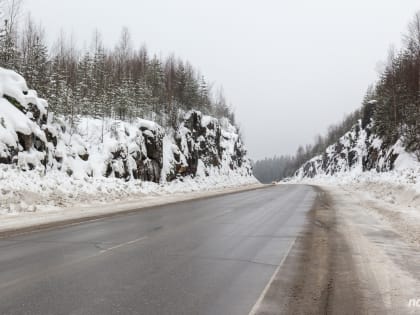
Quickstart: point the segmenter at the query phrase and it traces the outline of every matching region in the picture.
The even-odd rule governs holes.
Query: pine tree
[[[210,104],[209,95],[209,88],[205,79],[203,75],[200,80],[199,91],[199,101],[198,106],[203,109],[208,108]]]
[[[20,66],[19,60],[20,54],[18,49],[16,45],[16,34],[14,28],[10,24],[9,20],[4,20],[4,26],[0,30],[0,66],[17,71],[19,71],[19,64]]]
[[[152,100],[151,98],[152,106],[152,110],[156,115],[159,111],[159,104],[161,104],[164,99],[163,92],[162,94],[164,83],[164,73],[162,67],[161,61],[155,56],[150,62],[147,68],[146,79],[147,84],[149,85],[152,93]]]
[[[363,100],[362,105],[362,128],[364,128],[370,123],[372,118],[373,118],[375,106],[377,104],[377,100],[375,99],[375,95],[373,86],[370,86],[367,91]]]
[[[80,108],[76,108],[76,113],[78,114],[91,115],[93,111],[92,108],[93,94],[92,90],[93,86],[92,72],[92,60],[89,52],[87,52],[79,63],[77,70],[77,82],[75,94],[75,101],[79,104]]]
[[[26,78],[29,87],[37,91],[41,97],[47,98],[50,110],[66,118],[74,130],[80,115],[89,115],[103,121],[103,131],[107,132],[105,122],[108,117],[131,121],[136,117],[145,117],[155,120],[166,127],[176,128],[183,113],[191,109],[197,109],[206,114],[214,114],[234,120],[234,116],[224,97],[215,100],[211,94],[208,83],[189,63],[177,59],[172,55],[165,59],[155,56],[149,60],[147,50],[144,46],[139,50],[133,51],[129,32],[126,28],[122,31],[120,40],[113,51],[109,51],[104,48],[99,32],[95,32],[90,50],[82,53],[76,48],[74,38],[69,38],[62,32],[50,51],[45,43],[44,32],[40,26],[36,26],[29,16],[25,26],[19,34],[15,31],[17,6],[12,11],[13,23],[5,22],[0,29],[0,65],[17,70]]]

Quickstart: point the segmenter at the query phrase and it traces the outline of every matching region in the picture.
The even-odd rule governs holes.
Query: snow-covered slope
[[[328,181],[335,179],[357,180],[362,177],[371,178],[382,176],[382,177],[393,178],[407,178],[407,181],[413,181],[414,178],[420,178],[420,163],[415,155],[404,150],[401,139],[391,146],[386,146],[381,139],[371,132],[372,128],[372,123],[362,129],[361,121],[348,132],[340,138],[338,142],[328,147],[324,154],[315,157],[305,163],[295,174],[295,180],[299,180],[311,178],[322,178]],[[380,175],[386,173],[386,175]]]
[[[24,79],[15,72],[0,68],[0,211],[13,211],[14,204],[30,204],[32,199],[46,199],[55,204],[57,199],[50,196],[59,195],[61,200],[70,200],[78,195],[91,196],[115,196],[128,195],[132,193],[145,193],[159,189],[180,191],[174,185],[190,190],[209,188],[213,186],[234,185],[256,182],[252,175],[250,162],[246,157],[246,152],[236,129],[228,120],[219,120],[194,111],[188,112],[177,130],[165,129],[152,121],[137,119],[131,123],[109,119],[94,119],[90,117],[76,117],[72,124],[63,117],[54,117],[48,110],[47,102],[37,97],[36,92],[28,89]]]

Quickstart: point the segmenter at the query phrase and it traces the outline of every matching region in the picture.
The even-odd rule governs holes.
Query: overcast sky
[[[82,47],[89,43],[95,28],[100,29],[107,44],[112,47],[117,41],[124,25],[130,29],[135,47],[145,42],[151,53],[166,55],[172,52],[196,66],[210,81],[223,86],[227,97],[236,109],[237,118],[242,127],[250,157],[257,159],[266,156],[294,153],[299,144],[311,143],[316,134],[325,133],[327,126],[340,120],[343,116],[358,107],[368,85],[376,80],[378,62],[386,59],[388,47],[393,43],[399,46],[401,37],[409,21],[420,6],[419,0],[355,0],[349,1],[327,0],[261,0],[257,1],[237,0],[70,0],[25,0],[25,5],[35,19],[42,21],[50,39],[56,37],[61,28],[69,33],[73,32]]]

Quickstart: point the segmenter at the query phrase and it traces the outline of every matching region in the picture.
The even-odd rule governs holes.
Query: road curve
[[[257,190],[157,207],[133,213],[65,227],[0,239],[0,314],[175,314],[248,314],[255,305],[304,224],[306,213],[311,209],[317,193],[311,186],[289,185],[279,185]]]

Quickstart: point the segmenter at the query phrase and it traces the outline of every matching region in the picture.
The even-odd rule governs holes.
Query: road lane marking
[[[6,283],[1,283],[0,286],[1,289],[9,287],[18,284],[19,282],[32,280],[55,273],[64,268],[70,267],[77,264],[85,262],[92,259],[97,258],[106,253],[125,246],[140,242],[144,240],[148,239],[148,236],[144,236],[121,244],[116,245],[107,249],[102,250],[98,253],[97,253],[76,259],[55,267],[48,268],[48,270],[39,272],[31,275],[16,279],[10,281]]]
[[[120,248],[136,243],[144,240],[148,238],[149,237],[145,236],[143,237],[138,238],[134,240],[133,240],[123,243],[116,245],[106,249],[101,250],[100,253],[101,254]]]
[[[291,243],[282,259],[280,263],[277,267],[269,281],[255,304],[249,313],[249,315],[256,315],[258,310],[260,307],[272,283],[276,277],[289,254],[295,243],[296,241],[296,237]]]
[[[234,209],[229,209],[225,211],[216,215],[214,218],[218,218],[226,215],[234,211]]]
[[[215,198],[232,196],[237,194],[246,193],[252,193],[258,190],[271,188],[277,185],[269,184],[251,184],[222,190],[204,191],[196,195],[185,197],[185,196],[178,200],[169,200],[165,202],[153,202],[147,205],[140,205],[138,201],[142,199],[132,201],[126,205],[130,208],[122,208],[116,211],[108,211],[102,212],[88,211],[89,213],[85,216],[81,216],[76,214],[66,220],[47,220],[42,223],[35,223],[14,227],[12,226],[8,228],[0,229],[0,240],[7,240],[8,237],[26,235],[63,229],[69,227],[92,223],[98,221],[102,221],[116,217],[134,214],[139,214],[144,210],[152,209],[167,206],[171,206],[183,203],[192,202],[198,202],[202,200],[206,200]],[[78,222],[71,222],[75,220]],[[100,204],[95,206],[101,206]]]

